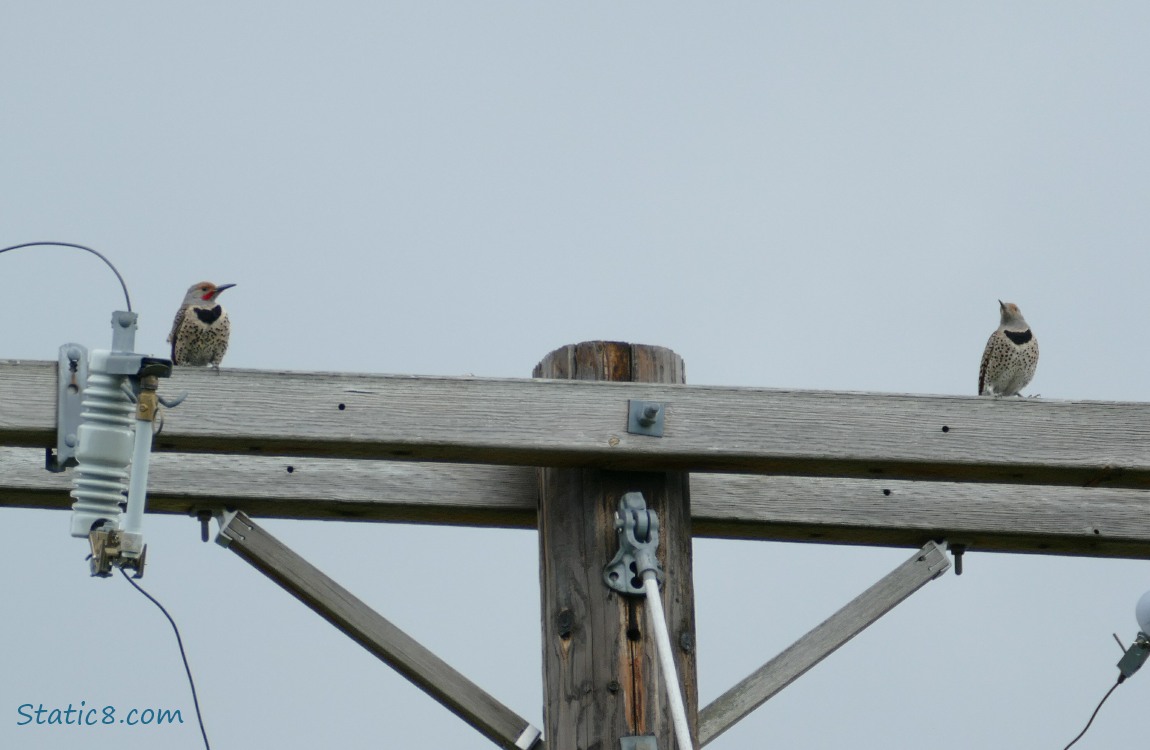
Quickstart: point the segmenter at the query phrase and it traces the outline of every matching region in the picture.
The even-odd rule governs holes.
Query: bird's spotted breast
[[[1015,344],[1020,346],[1031,341],[1033,337],[1031,329],[1028,329],[1020,332],[1007,330],[1003,330],[1004,335],[1008,338]]]

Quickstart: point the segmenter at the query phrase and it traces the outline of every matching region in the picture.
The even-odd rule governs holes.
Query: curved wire
[[[165,608],[136,582],[120,566],[119,570],[125,579],[142,594],[159,608],[171,625],[175,633],[181,656],[188,677],[199,726],[206,750],[211,750],[204,726],[195,686],[180,634],[175,622]]]
[[[1102,699],[1094,711],[1086,725],[1080,733],[1069,744],[1065,746],[1064,750],[1068,750],[1082,738],[1090,727],[1100,710],[1102,706],[1114,691],[1125,679],[1125,675],[1120,675],[1117,681],[1109,690]]]
[[[118,279],[124,294],[128,312],[132,312],[131,302],[126,284],[122,276],[112,263],[103,255],[97,251],[89,247],[73,243],[53,241],[36,241],[0,248],[0,254],[13,250],[31,246],[36,246],[43,245],[69,247],[84,250],[95,255],[99,258],[111,269]]]

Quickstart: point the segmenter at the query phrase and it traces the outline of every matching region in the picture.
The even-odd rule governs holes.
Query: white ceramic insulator
[[[112,528],[118,528],[125,483],[128,477],[134,442],[135,406],[120,388],[125,382],[124,376],[106,374],[108,350],[96,350],[91,353],[89,373],[82,404],[82,421],[77,434],[78,444],[76,457],[78,464],[71,496],[75,499],[71,525],[71,536],[86,538],[94,524],[102,520]]]

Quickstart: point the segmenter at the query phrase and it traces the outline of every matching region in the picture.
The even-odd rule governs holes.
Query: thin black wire
[[[84,250],[95,255],[103,261],[113,272],[116,276],[123,290],[126,302],[128,312],[133,312],[127,287],[122,276],[112,263],[103,255],[97,251],[87,246],[72,243],[53,241],[36,241],[11,246],[0,249],[0,253],[31,246],[36,246],[43,245],[69,247]]]
[[[198,722],[205,746],[209,750],[210,746],[204,726],[194,682],[179,631],[173,619],[164,607],[153,597],[149,594],[125,572],[123,568],[119,568],[122,575],[137,590],[158,607],[170,623],[175,633],[181,656],[188,677]]]
[[[1126,675],[1120,675],[1116,683],[1112,686],[1099,703],[1083,730],[1067,745],[1065,746],[1064,750],[1068,750],[1082,738],[1090,727],[1100,710],[1102,706],[1118,686],[1124,682]]]

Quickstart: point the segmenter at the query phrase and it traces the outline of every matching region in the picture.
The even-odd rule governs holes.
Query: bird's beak
[[[1000,305],[1000,309],[1004,309],[1005,305],[1004,304],[1001,300],[998,300]],[[226,285],[229,286],[234,286],[232,285]]]
[[[215,293],[217,297],[221,293],[227,289],[234,287],[237,284],[230,283],[228,284],[224,284],[216,286],[216,291]]]

